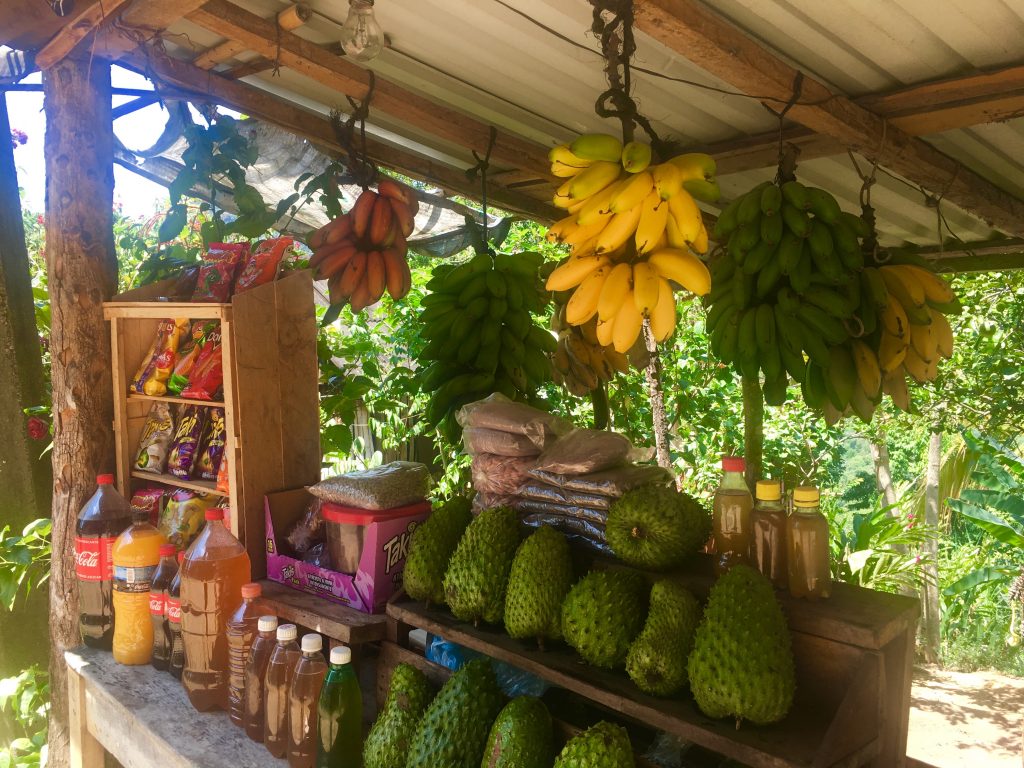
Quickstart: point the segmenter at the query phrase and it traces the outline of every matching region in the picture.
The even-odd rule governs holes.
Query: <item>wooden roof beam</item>
[[[136,52],[123,57],[123,62],[142,72],[151,72],[163,82],[184,93],[184,98],[196,98],[225,106],[281,127],[335,152],[342,149],[327,118],[284,100],[266,91],[168,57],[146,57]],[[463,171],[368,137],[367,148],[372,158],[381,165],[455,193],[474,199],[479,197],[479,187],[467,179]],[[496,205],[544,222],[555,221],[559,213],[551,204],[522,193],[491,184],[487,196]]]
[[[243,44],[246,49],[254,51],[343,94],[361,100],[368,94],[369,76],[367,71],[314,43],[289,32],[278,29],[274,21],[259,17],[226,0],[210,0],[201,8],[188,15],[190,20],[215,33]],[[376,80],[371,109],[382,112],[437,137],[483,153],[488,146],[490,126],[451,108],[441,105],[378,76]],[[529,170],[546,177],[550,170],[546,147],[499,130],[491,156],[498,163]]]
[[[965,209],[1006,233],[1024,235],[1024,203],[918,138],[912,136],[811,77],[803,77],[800,102],[792,106],[786,116],[813,131],[829,137]],[[799,72],[753,38],[697,0],[634,0],[634,13],[638,28],[711,74],[748,93],[772,97],[785,103],[792,97]]]
[[[244,43],[230,38],[221,43],[206,50],[196,56],[192,62],[201,69],[211,69],[218,64],[246,50]],[[306,4],[296,3],[279,12],[275,18],[280,29],[291,31],[307,23],[312,16],[312,11]]]
[[[40,49],[35,58],[36,65],[41,69],[48,69],[63,59],[84,39],[102,24],[106,18],[114,13],[129,0],[107,0],[89,5],[80,12]]]

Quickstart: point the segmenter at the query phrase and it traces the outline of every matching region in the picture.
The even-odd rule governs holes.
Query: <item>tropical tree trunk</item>
[[[897,516],[898,512],[895,507],[897,500],[896,493],[891,474],[890,461],[887,445],[886,436],[883,431],[877,438],[870,440],[870,448],[875,474],[877,488],[884,501],[885,506],[889,508],[888,516],[893,517]]]
[[[753,490],[757,480],[763,477],[763,438],[764,404],[762,391],[758,378],[743,376],[742,381],[744,424],[744,455],[746,462],[746,478],[748,486]]]
[[[64,651],[79,644],[78,598],[73,555],[74,528],[78,511],[95,488],[95,475],[113,468],[110,334],[102,315],[102,302],[115,292],[117,272],[112,225],[113,185],[113,143],[109,65],[101,61],[68,58],[44,73],[47,263],[52,319],[50,344],[54,430],[53,465],[53,553],[50,584],[51,697],[49,767],[62,768],[68,764],[67,691]]]
[[[924,561],[923,602],[924,613],[923,626],[924,654],[927,660],[933,664],[939,661],[941,637],[941,624],[937,553],[937,536],[940,503],[939,492],[940,481],[942,433],[934,430],[929,437],[925,483],[925,522],[931,532],[923,548]]]
[[[643,327],[643,336],[649,355],[649,362],[645,369],[645,375],[650,400],[657,462],[659,466],[670,469],[672,465],[669,447],[669,430],[663,390],[661,386],[661,363],[656,342],[651,332],[649,322],[645,320]]]
[[[33,439],[29,436],[24,408],[45,404],[47,398],[39,337],[36,325],[30,270],[21,210],[17,173],[10,141],[10,127],[5,96],[0,92],[0,360],[0,420],[7,428],[0,444],[0,527],[8,525],[18,533],[29,521],[49,515],[52,480],[49,458],[41,455],[48,439]],[[45,592],[40,592],[19,603],[16,622],[0,608],[0,677],[12,676],[33,663],[45,664],[46,650],[37,640],[46,630],[47,605]]]

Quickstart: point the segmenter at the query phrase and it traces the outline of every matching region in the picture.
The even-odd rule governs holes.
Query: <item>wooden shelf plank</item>
[[[345,606],[330,602],[314,595],[290,588],[270,580],[261,580],[262,592],[261,601],[281,619],[307,627],[337,641],[350,645],[356,645],[383,640],[386,634],[386,616],[366,614]]]
[[[178,404],[195,405],[211,407],[225,407],[225,401],[216,401],[170,396],[153,396],[135,393],[128,393],[128,401],[144,401],[165,402]]]
[[[105,302],[103,306],[104,318],[160,319],[174,317],[187,317],[191,319],[230,319],[231,311],[231,304],[196,302],[150,302]]]
[[[798,698],[785,721],[768,727],[757,727],[746,723],[738,730],[733,722],[710,719],[703,715],[689,697],[668,699],[645,695],[621,672],[604,670],[584,664],[574,652],[564,647],[540,651],[533,645],[511,639],[498,627],[477,627],[458,620],[445,611],[426,607],[417,602],[396,602],[388,605],[387,615],[396,622],[421,629],[515,666],[580,695],[610,710],[653,728],[662,730],[757,768],[806,768],[816,766],[819,749],[831,723],[833,713],[819,702]],[[873,734],[834,765],[860,765],[878,752],[880,744],[877,734]]]
[[[217,491],[215,481],[193,480],[183,480],[168,473],[158,474],[139,470],[135,470],[130,473],[133,478],[149,481],[204,493],[211,493],[219,495],[226,495]]]

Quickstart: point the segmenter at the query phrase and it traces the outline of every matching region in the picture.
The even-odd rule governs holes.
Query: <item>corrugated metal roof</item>
[[[379,0],[374,9],[393,46],[370,64],[379,75],[502,129],[549,146],[588,130],[616,131],[617,125],[594,115],[594,99],[606,87],[596,41],[590,32],[591,10],[586,0]],[[714,9],[802,69],[852,97],[1024,60],[1024,3],[1008,0],[900,0],[891,3],[878,0],[715,0]],[[756,101],[636,72],[634,92],[643,113],[652,119],[657,132],[692,145],[762,134],[777,127],[777,120]],[[1006,190],[1024,196],[1024,120],[983,126],[928,137],[935,146]],[[935,243],[937,216],[918,189],[882,173],[872,195],[886,242]],[[455,146],[410,127],[395,117],[371,112],[372,129],[381,137],[461,168],[471,164],[470,147]],[[325,112],[345,103],[343,96],[297,73],[282,70],[279,77],[267,72],[249,78],[249,82]],[[856,210],[860,181],[846,155],[802,162],[797,173],[809,182],[829,187],[848,210]],[[660,74],[730,91],[735,90],[641,33],[635,63]],[[296,33],[321,44],[334,43],[347,11],[347,0],[310,0],[315,16]],[[944,202],[942,212],[960,237],[980,240],[992,234],[983,222]],[[722,177],[723,190],[728,198],[772,173],[769,169]],[[203,47],[218,39],[185,21],[171,29]],[[266,18],[288,4],[274,0],[247,0],[239,4]]]

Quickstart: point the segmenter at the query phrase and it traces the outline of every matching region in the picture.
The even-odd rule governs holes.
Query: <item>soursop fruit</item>
[[[569,740],[556,759],[553,768],[634,768],[635,763],[631,744],[626,729],[602,720],[589,729],[578,734]]]
[[[415,599],[431,604],[445,604],[443,579],[451,556],[472,519],[470,502],[462,497],[454,497],[434,510],[425,522],[415,529],[410,540],[410,549],[403,573],[403,581],[406,592]]]
[[[713,718],[733,717],[738,722],[748,720],[758,725],[776,722],[785,717],[792,704],[795,688],[794,665],[789,629],[770,580],[748,565],[735,565],[712,587],[703,618],[697,630],[693,649],[689,657],[688,671],[691,690],[701,711]]]
[[[653,570],[667,570],[678,566],[701,548],[711,534],[711,518],[709,512],[695,499],[668,486],[651,484],[628,491],[611,504],[606,522],[606,541],[616,556],[624,562],[635,567]]]
[[[630,644],[641,631],[646,617],[648,590],[645,580],[640,574],[627,570],[592,571],[572,587],[562,606],[562,632],[566,642],[578,651],[585,661],[596,666],[608,668],[621,667],[625,661]]]
[[[546,706],[536,697],[522,696],[513,699],[500,711],[491,728],[480,768],[550,768],[554,752],[552,719]]]
[[[669,696],[683,689],[687,683],[687,659],[693,647],[695,632],[701,617],[700,605],[694,596],[679,583],[668,578],[655,583],[651,589],[649,610],[644,629],[631,645],[626,660],[626,669],[630,677],[641,690],[654,695]]]
[[[504,697],[499,687],[490,661],[485,658],[478,658],[469,662],[454,673],[428,707],[413,737],[405,768],[479,768],[491,726],[504,704]]]
[[[364,747],[363,768],[405,768],[411,741],[418,725],[434,694],[432,686],[421,671],[407,664],[403,663],[396,666],[392,676],[386,701],[368,735]]]
[[[573,568],[569,546],[564,534],[544,525],[531,535],[520,545],[512,562],[505,602],[505,627],[510,636],[517,639],[536,638],[542,648],[545,639],[561,640],[561,612],[562,604],[573,583]]]
[[[504,616],[506,591],[511,564],[520,542],[519,526],[515,512],[505,506],[482,511],[469,525],[451,558],[443,582],[446,600],[452,612],[457,618],[477,624],[482,620],[489,623],[500,623]]]

